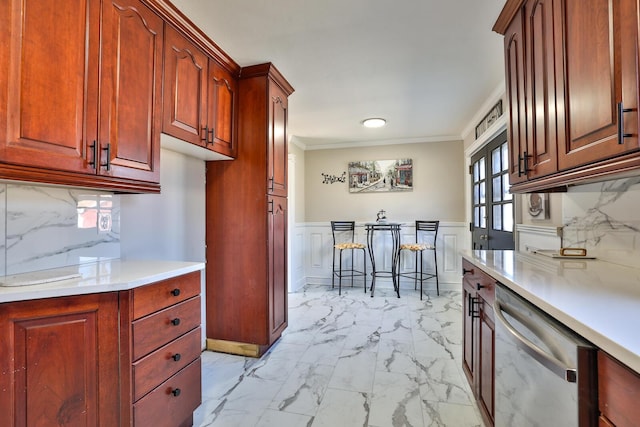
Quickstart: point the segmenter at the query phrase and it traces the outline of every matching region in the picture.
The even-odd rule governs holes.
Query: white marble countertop
[[[626,267],[598,260],[574,259],[576,260],[554,259],[540,255],[509,251],[463,251],[462,256],[505,285],[571,329],[640,374],[640,269]]]
[[[97,262],[78,265],[11,276],[0,277],[0,282],[14,286],[0,285],[0,303],[46,298],[126,290],[131,289],[158,281],[204,269],[204,262],[191,262],[111,259]],[[65,280],[52,281],[47,283],[15,286],[16,283],[28,283],[34,281],[50,280],[51,277],[72,277]]]

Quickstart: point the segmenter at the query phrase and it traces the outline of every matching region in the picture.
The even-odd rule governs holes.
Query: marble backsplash
[[[589,254],[608,261],[623,265],[638,267],[638,261],[640,254],[640,177],[629,178],[584,185],[570,188],[568,192],[563,195],[563,239],[562,246],[567,247],[585,247]]]
[[[103,259],[120,258],[120,203],[119,196],[103,191],[41,186],[0,183],[0,275],[9,275],[92,262]]]

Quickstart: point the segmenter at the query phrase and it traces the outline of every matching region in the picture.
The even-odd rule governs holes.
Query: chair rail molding
[[[332,235],[330,221],[325,222],[316,222],[296,223],[293,231],[300,244],[296,249],[297,253],[294,257],[299,257],[291,268],[295,268],[301,274],[293,274],[296,278],[296,284],[290,288],[296,290],[307,284],[331,285],[332,263]],[[441,221],[436,242],[440,285],[442,290],[459,290],[461,282],[461,259],[459,252],[464,248],[465,236],[467,232],[467,225],[462,222],[445,222]],[[384,269],[390,269],[391,255],[391,237],[380,233],[375,240],[376,265]],[[415,240],[415,221],[402,221],[401,242],[411,242]],[[405,253],[400,260],[400,267],[403,271],[413,269],[415,260],[412,254]],[[364,222],[356,222],[355,241],[366,244],[366,234]],[[392,287],[391,279],[377,279],[375,287]],[[401,282],[401,289],[413,289],[413,280],[403,278]],[[435,279],[425,282],[425,293],[430,292],[432,281],[435,296]],[[431,268],[432,260],[425,256],[425,269]],[[367,272],[371,271],[370,261],[367,255]],[[350,266],[352,261],[350,257],[342,261]],[[354,286],[361,286],[361,279],[356,279]],[[350,287],[349,279],[345,284],[343,278],[343,287]],[[361,257],[356,257],[356,263],[361,263]],[[356,268],[361,268],[361,265],[356,264]]]

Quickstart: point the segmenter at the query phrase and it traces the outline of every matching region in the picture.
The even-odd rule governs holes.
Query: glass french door
[[[514,220],[513,197],[509,190],[509,155],[505,131],[491,141],[471,158],[472,192],[472,220],[470,228],[472,235],[472,248],[489,250],[498,249],[514,249],[514,241],[513,236]]]

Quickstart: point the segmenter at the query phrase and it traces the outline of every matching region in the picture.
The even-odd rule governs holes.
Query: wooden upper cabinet
[[[269,105],[268,156],[268,193],[274,195],[287,197],[287,169],[288,159],[287,136],[286,132],[288,116],[288,94],[275,82],[271,80],[269,83]]]
[[[638,96],[638,35],[637,4],[635,0],[624,0],[613,2],[606,0],[565,0],[565,38],[566,84],[567,88],[566,103],[567,116],[566,121],[567,137],[559,147],[559,165],[561,169],[572,167],[615,156],[638,148],[638,112],[637,108]],[[622,118],[624,129],[620,134],[618,127]],[[621,134],[631,134],[627,138]]]
[[[525,56],[524,11],[519,9],[506,31],[504,40],[505,50],[505,75],[507,110],[508,118],[507,122],[510,160],[509,167],[510,184],[513,184],[527,180],[527,176],[524,170],[524,160],[528,154],[528,149],[526,91],[525,83],[526,79]]]
[[[209,118],[208,122],[212,132],[213,150],[231,157],[235,157],[237,152],[236,143],[236,136],[237,98],[238,94],[237,81],[230,72],[213,60],[209,60]]]
[[[102,68],[100,86],[101,93],[99,129],[100,152],[98,158],[100,162],[99,173],[110,176],[155,182],[159,182],[160,140],[162,101],[162,82],[161,78],[163,51],[163,21],[138,0],[112,0],[104,3],[103,20]]]
[[[0,6],[0,25],[3,29],[0,44],[0,85],[0,161],[11,164],[87,173],[93,173],[94,169],[90,162],[92,156],[86,156],[86,149],[97,137],[97,111],[100,2],[93,0],[81,0],[76,2],[62,1],[11,0],[2,2]]]
[[[167,24],[165,35],[164,88],[163,132],[190,143],[206,147],[207,136],[207,83],[208,59],[205,54],[185,37]]]
[[[113,0],[109,1],[85,0],[74,2],[55,0],[45,2],[30,0],[2,2],[0,6],[0,25],[5,30],[0,37],[0,174],[4,178],[64,184],[138,190],[159,191],[159,144],[161,96],[161,70],[163,31],[162,20],[138,0]],[[130,183],[126,180],[142,181],[156,185]]]
[[[231,73],[213,59],[209,57],[190,40],[167,24],[165,43],[163,131],[181,140],[207,148],[230,157],[235,157],[236,150],[237,80]]]
[[[538,191],[639,169],[640,159],[638,140],[638,0],[507,0],[493,30],[505,35],[506,90],[509,109],[509,141],[511,153],[510,177],[513,191],[520,192]]]

